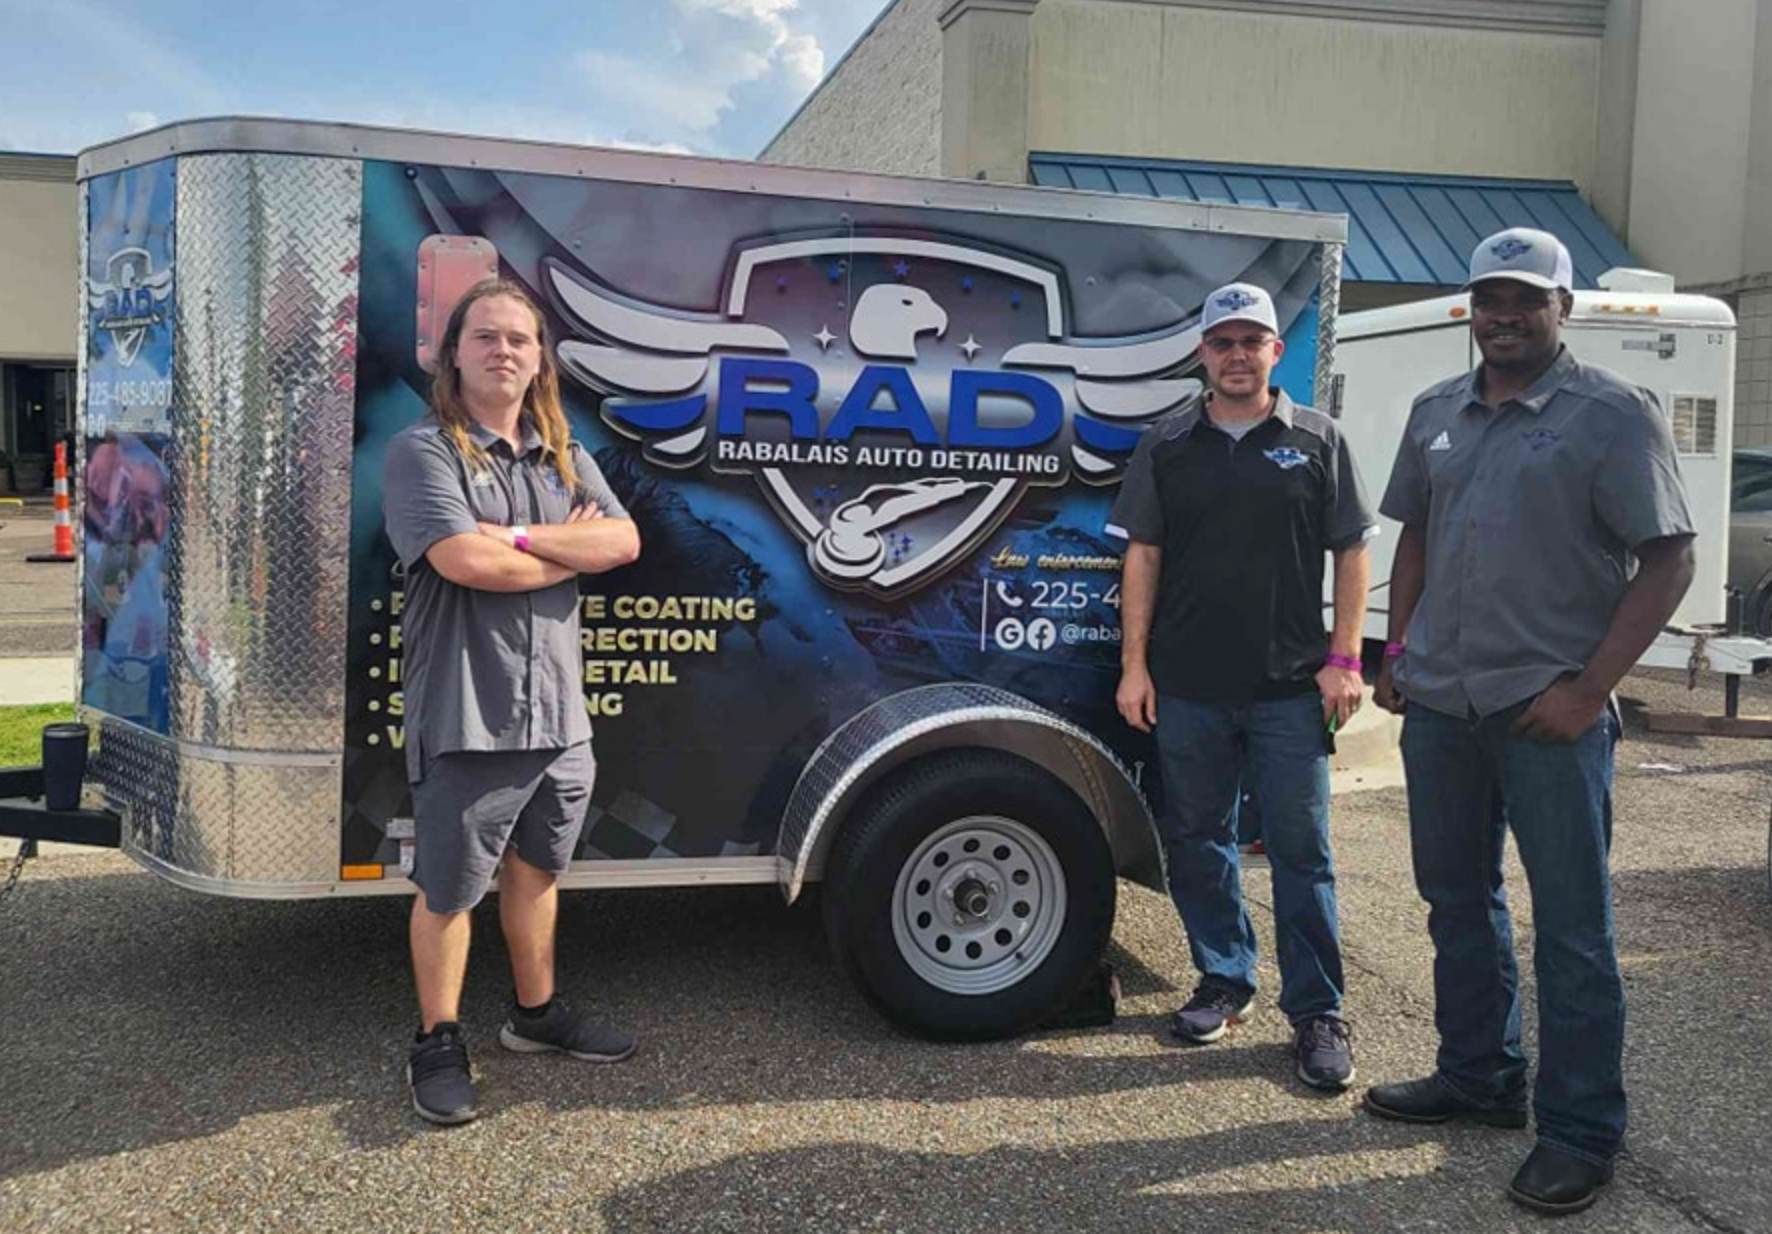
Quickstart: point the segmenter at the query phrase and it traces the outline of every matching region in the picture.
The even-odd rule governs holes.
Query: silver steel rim
[[[1067,897],[1063,867],[1045,839],[1024,824],[998,816],[972,816],[945,824],[926,838],[901,868],[892,899],[892,929],[901,956],[919,978],[945,992],[976,997],[1009,989],[1036,970],[1054,947],[1065,921]]]

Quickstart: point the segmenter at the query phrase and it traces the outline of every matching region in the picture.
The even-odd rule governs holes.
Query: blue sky
[[[467,4],[446,0],[238,0],[234,3],[194,0],[0,0],[0,149],[68,153],[156,125],[201,115],[246,114],[404,126],[587,144],[629,144],[740,158],[754,157],[888,0],[529,0]]]

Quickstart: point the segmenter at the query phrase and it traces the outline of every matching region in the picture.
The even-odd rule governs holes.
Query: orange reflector
[[[341,870],[341,881],[349,881],[378,880],[383,877],[384,866],[380,864],[357,864],[355,865],[342,865]]]
[[[1455,319],[1461,319],[1467,315],[1467,308],[1460,306],[1455,306],[1450,309],[1450,316]]]

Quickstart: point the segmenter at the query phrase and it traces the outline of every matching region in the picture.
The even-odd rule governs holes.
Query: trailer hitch
[[[104,809],[49,810],[45,804],[42,767],[0,768],[0,835],[20,838],[20,847],[0,893],[0,904],[13,891],[27,861],[37,855],[38,842],[46,841],[106,848],[121,847],[121,817],[113,811]]]

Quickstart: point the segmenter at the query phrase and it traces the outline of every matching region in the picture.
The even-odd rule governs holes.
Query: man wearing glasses
[[[1353,1082],[1350,1034],[1342,1014],[1343,980],[1328,818],[1332,732],[1359,707],[1362,687],[1359,655],[1369,573],[1366,541],[1377,528],[1352,458],[1330,418],[1295,404],[1269,380],[1284,350],[1271,297],[1257,285],[1231,284],[1208,295],[1200,324],[1208,396],[1150,429],[1136,448],[1107,529],[1128,541],[1123,567],[1122,676],[1115,701],[1125,721],[1143,732],[1155,729],[1165,802],[1161,819],[1171,892],[1186,930],[1199,985],[1171,1022],[1174,1035],[1197,1045],[1217,1041],[1250,1010],[1256,990],[1256,938],[1242,899],[1235,817],[1240,782],[1258,799],[1273,883],[1281,1009],[1294,1027],[1295,1072],[1308,1086],[1339,1091]],[[1335,560],[1334,630],[1326,636],[1321,612],[1325,555]]]
[[[1574,358],[1559,341],[1573,304],[1571,254],[1552,234],[1521,227],[1492,235],[1477,246],[1470,263],[1471,327],[1482,365],[1429,388],[1415,400],[1381,509],[1403,525],[1391,578],[1390,639],[1374,699],[1406,717],[1402,739],[1416,885],[1430,909],[1439,1049],[1432,1075],[1369,1089],[1365,1107],[1380,1117],[1415,1123],[1461,1121],[1512,1129],[1526,1126],[1526,1073],[1517,967],[1501,861],[1510,829],[1532,892],[1539,1051],[1534,1107],[1537,1143],[1508,1188],[1521,1205],[1552,1214],[1579,1211],[1610,1178],[1627,1122],[1622,1063],[1624,995],[1612,925],[1609,872],[1614,747],[1622,732],[1610,692],[1668,621],[1693,578],[1693,533],[1670,429],[1652,394]]]

